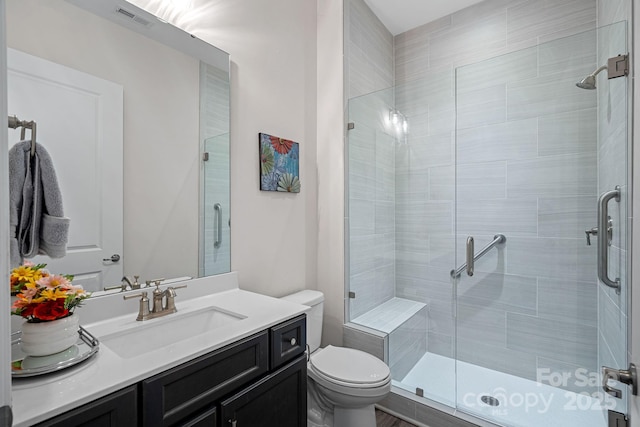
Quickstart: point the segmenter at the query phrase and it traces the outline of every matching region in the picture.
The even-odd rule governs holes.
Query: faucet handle
[[[117,284],[119,285],[115,285],[106,287],[103,288],[104,291],[108,291],[118,289],[120,289],[120,292],[122,292],[126,290],[126,284]]]
[[[138,293],[126,295],[123,295],[123,299],[126,300],[134,298],[141,297],[139,304],[139,310],[138,315],[136,319],[138,321],[142,321],[148,319],[150,315],[147,293],[146,290]]]
[[[123,295],[123,299],[126,300],[139,297],[144,298],[148,297],[147,296],[147,292],[146,291],[142,291],[144,292],[141,292],[133,294]]]
[[[145,281],[146,287],[151,287],[152,285],[159,286],[161,282],[162,282],[167,279],[163,278],[160,278],[158,279],[147,280]]]

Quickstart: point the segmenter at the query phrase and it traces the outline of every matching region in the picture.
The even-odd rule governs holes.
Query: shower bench
[[[354,348],[370,353],[389,364],[393,379],[402,379],[422,356],[426,353],[428,324],[427,319],[427,305],[416,301],[394,297],[352,320],[344,326],[344,346]],[[389,351],[390,347],[394,351]]]

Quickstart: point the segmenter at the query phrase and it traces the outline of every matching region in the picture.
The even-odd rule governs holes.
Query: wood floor
[[[376,427],[415,427],[414,425],[393,416],[380,410],[376,409]]]

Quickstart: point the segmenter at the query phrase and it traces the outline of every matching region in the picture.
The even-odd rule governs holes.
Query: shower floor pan
[[[613,406],[622,402],[607,396],[604,400],[554,387],[463,362],[457,362],[456,374],[456,360],[427,352],[401,382],[393,381],[393,385],[405,390],[414,391],[418,387],[424,390],[425,398],[453,407],[457,405],[457,409],[480,418],[505,426],[521,427],[550,426],[581,427],[606,427],[606,409],[625,411]],[[457,391],[454,378],[458,378]],[[603,394],[596,392],[598,397]]]

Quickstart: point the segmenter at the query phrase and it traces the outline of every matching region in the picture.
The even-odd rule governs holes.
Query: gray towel
[[[11,240],[10,244],[11,266],[14,267],[22,263],[24,258],[31,258],[38,254],[43,254],[55,258],[63,257],[66,253],[66,246],[68,239],[69,219],[64,217],[61,195],[51,157],[43,146],[37,143],[34,157],[30,155],[31,141],[21,141],[13,146],[9,151],[10,217]]]

